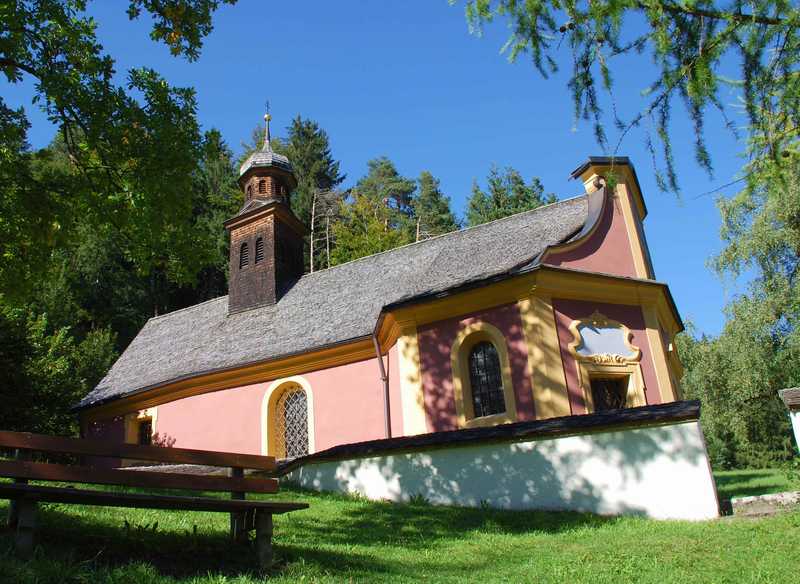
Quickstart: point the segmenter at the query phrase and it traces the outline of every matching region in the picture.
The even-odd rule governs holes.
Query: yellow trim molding
[[[463,327],[458,333],[451,348],[451,365],[457,418],[459,427],[469,427],[488,426],[516,421],[517,417],[516,403],[506,340],[501,331],[489,323],[478,321]],[[475,345],[483,341],[489,341],[495,348],[499,356],[506,412],[503,413],[475,418],[469,370],[469,353]]]
[[[512,304],[533,294],[540,297],[561,298],[631,305],[656,304],[661,322],[667,324],[671,335],[683,329],[665,284],[646,279],[638,279],[584,271],[576,269],[542,265],[529,273],[451,295],[395,309],[386,314],[381,324],[379,339],[392,338],[388,331],[395,328],[397,322],[412,322],[419,326],[506,304]]]
[[[578,372],[578,381],[583,394],[587,413],[594,412],[594,407],[591,385],[592,378],[626,378],[628,382],[626,401],[626,407],[646,406],[646,389],[640,364],[641,350],[631,343],[632,333],[624,324],[606,317],[596,310],[591,316],[572,321],[569,327],[573,339],[568,346],[569,353],[575,360]],[[608,354],[599,354],[585,355],[577,352],[583,341],[579,328],[584,324],[602,328],[618,328],[629,351],[630,355]]]
[[[567,388],[560,350],[560,346],[551,297],[532,295],[519,300],[518,305],[523,325],[523,330],[528,353],[527,375],[531,380],[536,417],[538,419],[566,416],[571,413]]]
[[[660,331],[660,327],[656,310],[652,305],[641,306],[645,322],[647,339],[650,346],[650,351],[657,377],[659,386],[659,393],[663,404],[677,399],[677,392],[673,378],[670,374],[669,367],[669,362]]]
[[[421,374],[417,327],[412,323],[405,323],[399,327],[399,335],[397,340],[398,369],[400,384],[401,402],[403,426],[403,434],[407,436],[428,433],[427,426]]]
[[[308,434],[308,446],[309,454],[315,452],[315,446],[313,394],[311,386],[306,379],[301,376],[294,376],[277,380],[270,384],[266,391],[262,400],[261,411],[261,454],[278,457],[278,437],[276,433],[277,427],[273,422],[276,414],[276,407],[279,399],[285,392],[298,387],[306,393]]]

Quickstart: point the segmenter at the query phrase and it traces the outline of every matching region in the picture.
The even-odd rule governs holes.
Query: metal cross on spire
[[[267,99],[265,103],[265,108],[266,112],[264,116],[265,124],[265,134],[264,143],[262,149],[266,151],[271,151],[269,123],[271,119],[270,108],[270,103]]]

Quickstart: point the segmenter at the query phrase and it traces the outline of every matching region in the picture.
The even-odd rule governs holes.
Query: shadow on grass
[[[371,546],[398,545],[411,550],[429,548],[430,544],[438,540],[465,538],[471,532],[502,534],[547,533],[558,533],[584,527],[599,527],[619,519],[575,512],[531,511],[509,511],[437,506],[421,504],[364,503],[349,506],[333,521],[323,523],[311,517],[298,514],[291,518],[298,539],[347,546]]]
[[[782,491],[788,488],[786,477],[776,470],[749,470],[726,474],[719,473],[714,476],[719,496],[723,499],[762,495]]]
[[[378,557],[370,548],[392,546],[412,551],[423,550],[442,540],[464,538],[475,532],[516,534],[537,532],[556,533],[583,527],[599,527],[618,519],[571,512],[506,511],[432,506],[425,504],[400,504],[365,502],[334,495],[313,495],[294,489],[280,497],[308,501],[313,509],[281,516],[276,520],[275,543],[278,571],[295,562],[313,565],[323,573],[343,573],[369,575],[407,575],[407,568],[398,560]],[[87,506],[72,514],[71,508],[44,504],[40,508],[37,556],[69,566],[84,564],[103,569],[139,562],[151,565],[161,575],[181,578],[211,574],[234,576],[254,573],[255,552],[246,546],[232,544],[217,521],[213,533],[202,523],[208,515],[197,514],[198,531],[174,529],[167,514],[156,513],[147,517],[163,522],[160,529],[144,524],[124,526],[124,515],[104,516],[86,513]],[[6,529],[0,533],[0,551],[10,551],[13,545],[13,535]],[[0,505],[0,515],[4,519],[4,511]]]

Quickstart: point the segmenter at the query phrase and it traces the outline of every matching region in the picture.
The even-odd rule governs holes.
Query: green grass
[[[717,486],[719,497],[725,499],[795,490],[800,490],[800,482],[790,477],[790,473],[781,469],[750,469],[746,470],[718,471],[714,473]]]
[[[376,503],[342,497],[286,490],[276,498],[310,502],[311,509],[275,517],[275,538],[278,563],[268,582],[418,582],[589,582],[593,584],[627,582],[795,582],[800,568],[800,511],[757,520],[732,518],[698,523],[655,521],[635,517],[609,518],[588,514],[557,512],[515,512]],[[31,562],[18,561],[11,552],[12,538],[8,531],[0,531],[0,582],[29,583],[229,583],[248,584],[265,580],[251,572],[253,557],[251,551],[230,545],[226,538],[228,519],[225,514],[121,509],[44,504],[41,510],[40,546]],[[0,502],[0,513],[5,513],[5,502]]]

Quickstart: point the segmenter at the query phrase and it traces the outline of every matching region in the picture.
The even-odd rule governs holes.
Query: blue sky
[[[365,173],[368,159],[388,155],[404,175],[415,177],[425,168],[438,177],[458,213],[462,213],[474,179],[483,181],[492,163],[514,166],[527,177],[539,176],[548,190],[563,198],[581,194],[581,184],[568,180],[569,173],[590,155],[602,155],[588,123],[574,121],[566,71],[543,81],[524,56],[513,65],[499,52],[507,35],[503,25],[490,27],[480,39],[468,33],[461,3],[451,7],[446,0],[408,0],[401,2],[353,1],[349,2],[240,0],[236,6],[224,6],[216,15],[214,32],[206,40],[200,59],[193,63],[170,56],[166,48],[150,41],[148,19],[129,23],[122,2],[96,2],[90,7],[98,22],[98,35],[106,50],[116,59],[121,82],[130,67],[149,66],[163,74],[172,85],[196,87],[199,119],[204,128],[217,127],[236,152],[262,118],[265,98],[272,102],[273,132],[282,135],[290,119],[298,114],[315,119],[330,135],[333,152],[351,184]],[[733,186],[713,195],[705,194],[733,179],[741,165],[741,147],[713,116],[709,119],[708,141],[716,170],[712,179],[694,163],[690,122],[681,107],[675,107],[673,140],[682,195],[659,193],[641,132],[628,133],[618,153],[632,157],[650,210],[645,225],[658,279],[669,283],[684,319],[693,321],[700,331],[716,335],[724,322],[722,307],[740,287],[720,279],[707,268],[708,259],[720,249],[719,215],[714,202],[717,194],[733,194]],[[653,75],[652,64],[644,57],[626,60],[616,74],[615,105],[621,111],[630,115],[644,104],[639,94]],[[31,85],[9,86],[3,82],[3,94],[12,105],[25,105],[34,123],[29,137],[34,148],[47,145],[55,130],[30,103]],[[612,144],[620,136],[608,123]],[[727,103],[736,102],[733,94],[722,99]]]

